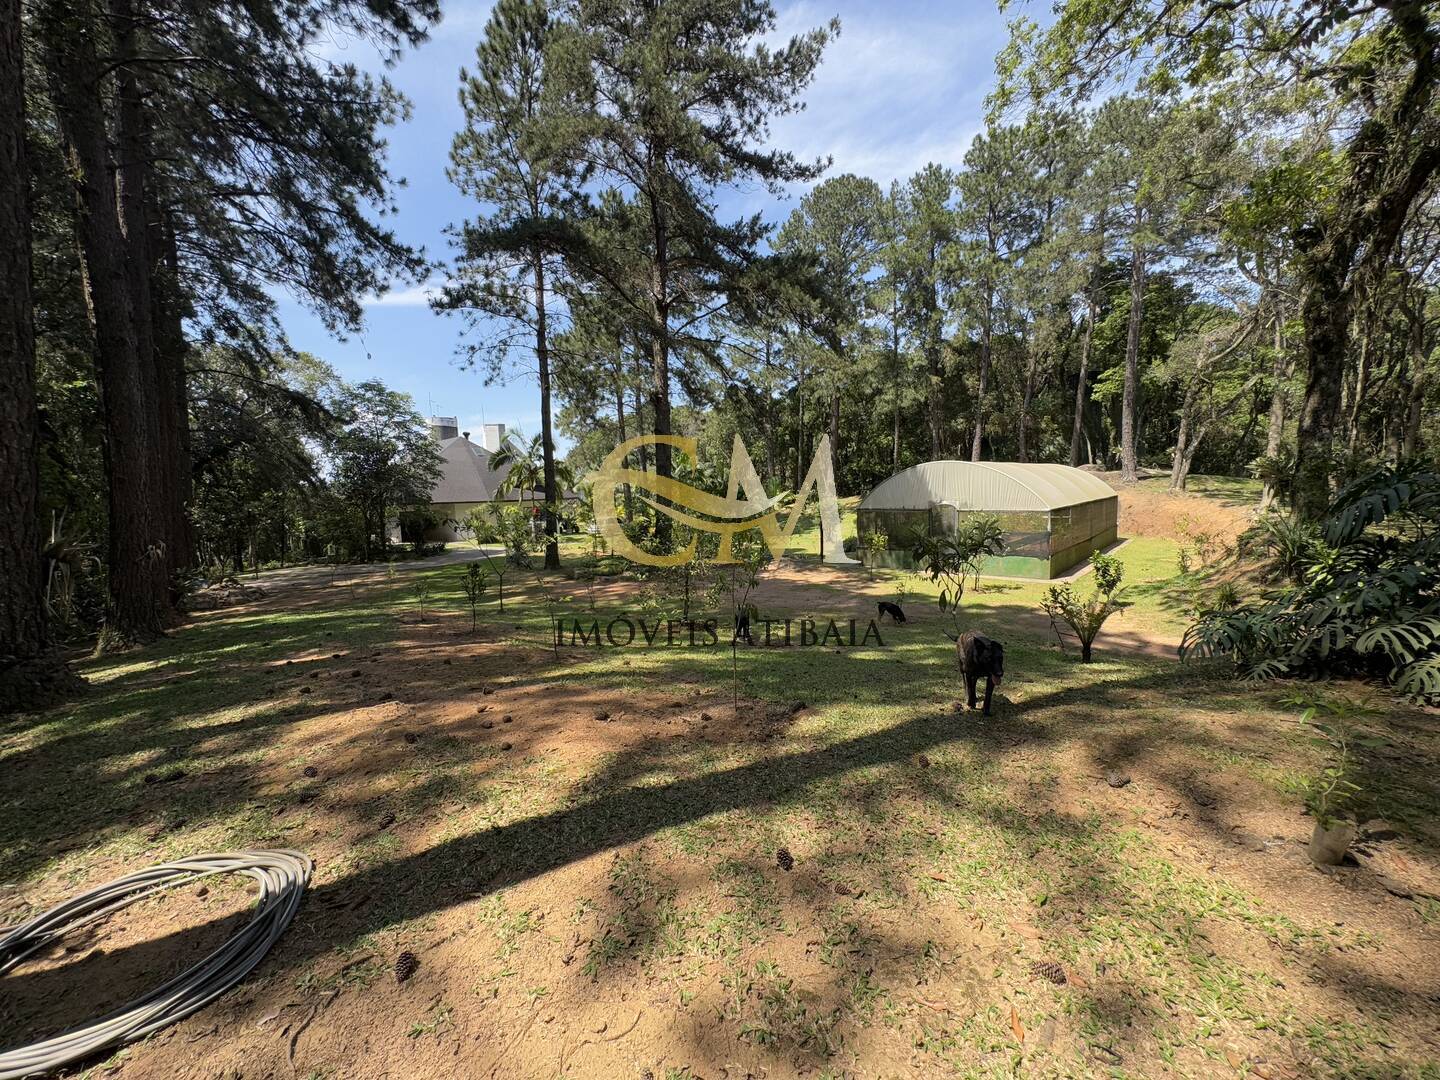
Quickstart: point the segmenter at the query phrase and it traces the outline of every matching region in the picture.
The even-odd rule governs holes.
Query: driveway
[[[488,545],[480,547],[449,547],[443,552],[432,557],[396,559],[392,562],[378,562],[355,564],[310,564],[263,571],[257,575],[247,574],[239,579],[245,584],[260,584],[271,596],[295,589],[335,583],[354,583],[379,579],[389,574],[392,568],[397,573],[467,564],[490,556],[499,557],[505,552],[502,545]]]

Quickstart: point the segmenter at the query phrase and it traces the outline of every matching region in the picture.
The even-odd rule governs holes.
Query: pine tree
[[[243,9],[128,0],[43,1],[33,21],[75,198],[74,223],[79,237],[104,417],[109,501],[109,608],[103,644],[122,644],[161,633],[172,617],[171,577],[194,561],[187,508],[191,479],[186,327],[205,340],[241,342],[249,354],[264,355],[281,336],[274,321],[273,287],[287,286],[334,327],[358,327],[363,295],[382,291],[393,276],[419,272],[425,261],[371,219],[370,208],[391,209],[378,127],[402,115],[404,104],[387,83],[315,57],[314,43],[324,33],[351,30],[390,54],[421,40],[439,10],[433,0],[247,6]]]
[[[848,174],[824,181],[806,195],[778,233],[778,249],[797,255],[809,268],[815,294],[806,305],[805,337],[815,341],[829,400],[829,430],[832,452],[841,457],[840,405],[845,390],[857,378],[860,361],[872,334],[866,320],[868,313],[867,301],[880,244],[882,193],[875,181]]]
[[[471,358],[483,358],[493,379],[519,349],[532,354],[539,383],[544,500],[545,568],[559,569],[557,510],[559,503],[552,414],[551,295],[560,266],[557,256],[571,227],[562,218],[578,212],[577,186],[582,172],[558,153],[557,124],[563,121],[555,94],[546,85],[547,51],[552,23],[544,0],[501,0],[493,10],[476,53],[476,72],[462,72],[460,97],[466,124],[452,144],[450,177],[462,191],[492,211],[460,228],[457,278],[435,301],[436,310],[465,310],[474,326],[490,327],[497,318],[506,328],[469,349]],[[522,327],[530,340],[515,337],[512,326]]]
[[[932,458],[942,458],[951,451],[952,433],[945,414],[944,395],[950,367],[947,361],[946,322],[957,271],[957,221],[953,203],[956,179],[953,172],[931,163],[909,180],[905,190],[906,218],[904,311],[924,362],[927,424]]]
[[[571,156],[594,163],[597,179],[614,187],[621,197],[608,203],[616,224],[595,230],[571,257],[598,286],[608,289],[627,310],[648,353],[654,432],[672,434],[672,365],[687,349],[707,350],[699,330],[707,317],[753,286],[757,247],[767,230],[758,214],[726,225],[717,219],[712,196],[720,186],[756,180],[777,191],[781,183],[815,178],[823,167],[782,151],[761,149],[771,117],[794,112],[838,23],[800,35],[775,49],[762,40],[776,28],[776,14],[768,0],[572,0],[565,6],[566,28],[551,64],[571,108],[566,131]],[[655,448],[655,472],[664,478],[673,475],[671,446],[662,443]],[[670,538],[669,520],[661,516],[657,533],[662,543]]]
[[[26,140],[24,62],[20,0],[0,0],[0,503],[5,509],[0,515],[0,712],[41,707],[75,689],[79,682],[51,651],[44,593],[44,569],[38,517],[39,479],[39,421],[36,402],[34,333],[31,280],[31,237]]]
[[[103,644],[116,647],[162,634],[172,616],[166,536],[154,486],[156,453],[150,423],[153,413],[153,372],[142,359],[136,337],[136,312],[112,161],[102,58],[114,49],[107,19],[92,1],[52,0],[41,7],[36,18],[46,50],[46,68],[76,198],[76,219],[94,334],[96,367],[101,388],[108,481],[108,603]]]

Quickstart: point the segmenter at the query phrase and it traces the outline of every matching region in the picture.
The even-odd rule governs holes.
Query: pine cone
[[[1037,961],[1030,964],[1030,973],[1036,978],[1045,980],[1057,985],[1065,985],[1068,980],[1063,967],[1058,963],[1051,961]]]
[[[314,778],[318,777],[318,769],[314,766],[306,766],[303,770],[303,775],[307,778]]]
[[[794,861],[793,857],[787,848],[782,847],[777,851],[776,858],[777,863],[780,868],[787,872],[791,871],[794,865]]]
[[[418,736],[413,732],[404,732],[404,741],[408,744],[416,744]]]
[[[407,950],[400,953],[396,960],[394,970],[397,983],[404,983],[418,970],[419,962],[414,953]]]

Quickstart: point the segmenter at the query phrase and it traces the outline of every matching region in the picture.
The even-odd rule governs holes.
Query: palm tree
[[[537,435],[525,442],[523,433],[511,432],[506,434],[499,449],[491,456],[491,466],[496,472],[509,469],[499,488],[500,495],[518,490],[522,503],[533,503],[536,492],[544,490],[544,457],[543,436]],[[564,491],[573,486],[573,474],[562,464],[557,462],[555,466],[558,491],[557,500],[563,498]],[[555,540],[554,536],[547,536],[547,544]],[[558,506],[551,509],[558,515]]]

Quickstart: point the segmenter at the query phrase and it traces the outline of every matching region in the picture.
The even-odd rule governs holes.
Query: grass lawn
[[[1326,688],[1379,706],[1366,723],[1386,740],[1362,758],[1362,865],[1321,873],[1307,862],[1300,787],[1325,761],[1280,685],[1256,687],[1140,648],[1179,637],[1174,540],[1138,537],[1120,549],[1135,602],[1091,666],[1062,653],[1035,608],[1043,583],[990,582],[967,599],[971,619],[1006,640],[1007,676],[993,717],[958,711],[959,681],[928,587],[913,576],[801,566],[762,586],[764,615],[866,620],[904,582],[911,623],[884,631],[884,647],[768,648],[552,648],[541,580],[508,580],[503,615],[491,595],[473,634],[454,567],[289,588],[250,608],[208,613],[144,653],[84,662],[95,691],[75,706],[1,726],[0,924],[11,923],[88,885],[172,856],[237,847],[297,847],[317,858],[316,880],[294,925],[251,979],[193,1018],[115,1055],[96,1075],[313,1076],[733,1077],[1012,1076],[1438,1077],[1440,723],[1353,686]],[[244,888],[217,886],[207,895],[157,898],[4,978],[0,1039],[98,1015],[219,940],[244,906]],[[543,582],[568,618],[663,610],[634,580],[603,579],[591,590],[560,575]],[[398,986],[389,971],[402,948],[417,953],[420,971]],[[424,623],[413,586],[431,584]]]

